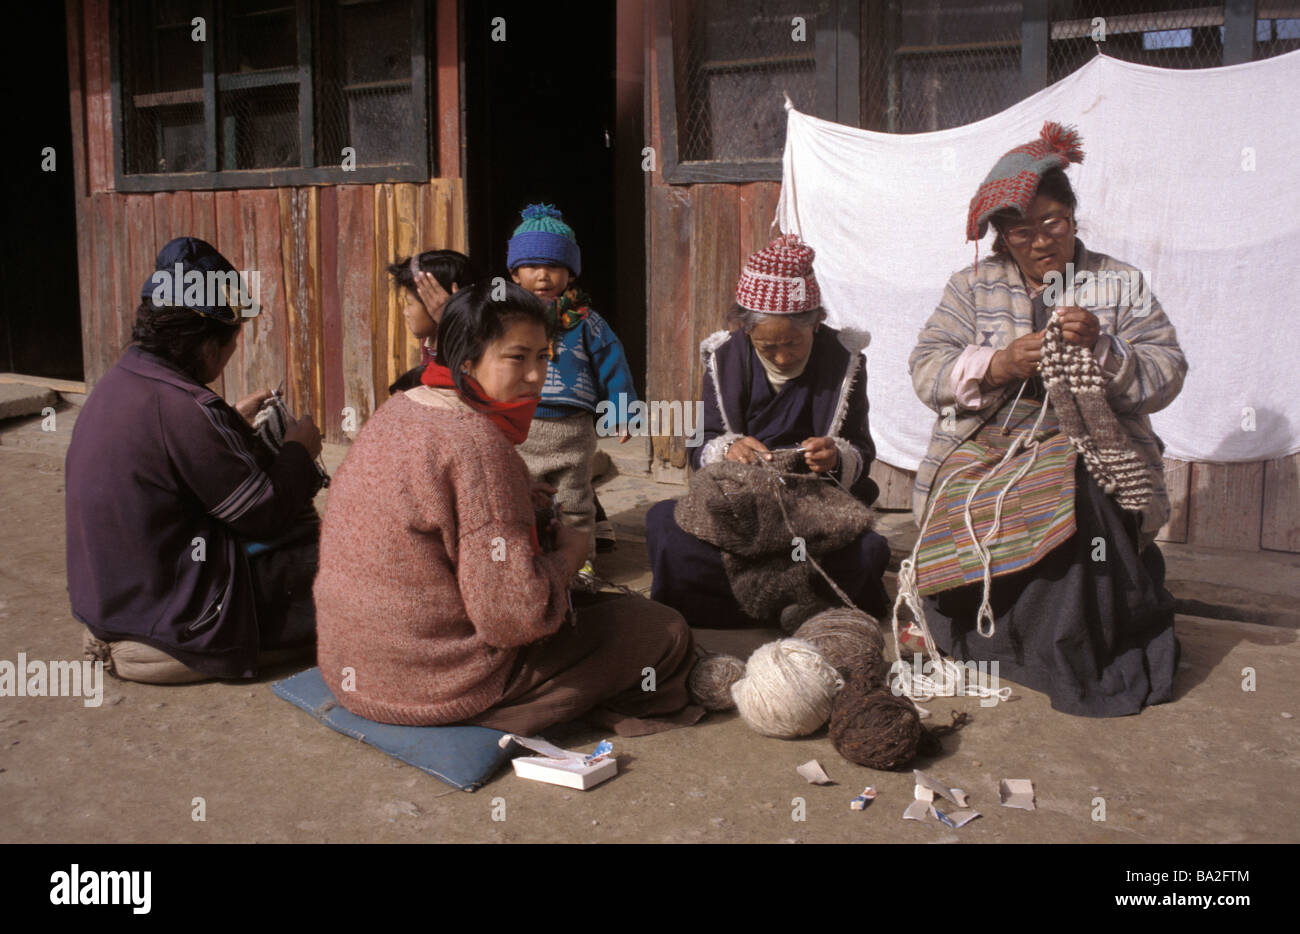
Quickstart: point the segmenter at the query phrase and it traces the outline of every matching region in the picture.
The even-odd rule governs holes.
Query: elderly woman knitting
[[[1181,388],[1187,367],[1171,324],[1137,269],[1086,248],[1076,235],[1076,198],[1063,168],[1084,158],[1077,132],[1047,122],[1039,138],[1004,154],[970,201],[967,239],[979,240],[991,222],[998,233],[992,257],[954,274],[910,357],[911,374],[918,397],[937,413],[930,444],[916,476],[912,511],[922,528],[916,552],[900,573],[900,599],[923,597],[923,623],[939,648],[960,660],[998,663],[1000,676],[1049,694],[1054,708],[1075,715],[1117,717],[1170,699],[1178,655],[1171,598],[1164,586],[1164,563],[1153,537],[1169,516],[1159,442],[1148,416],[1170,404]]]
[[[662,501],[647,512],[647,543],[653,575],[651,598],[678,609],[693,626],[723,627],[780,621],[787,630],[820,607],[846,599],[879,616],[886,607],[882,579],[890,555],[886,540],[871,530],[869,509],[879,490],[867,474],[876,452],[869,433],[865,365],[861,353],[867,336],[827,327],[813,267],[814,250],[788,234],[747,258],[728,320],[739,327],[711,335],[700,344],[703,360],[704,444],[691,450],[692,491],[680,504]],[[744,541],[735,515],[726,514],[733,498],[751,496],[758,514],[746,516],[752,528],[770,530],[774,550],[765,555],[751,553],[762,544]],[[789,477],[777,487],[769,483],[771,471],[800,471],[825,482],[809,485]],[[746,470],[730,470],[724,479],[710,465],[752,465]],[[706,472],[717,495],[713,500],[701,492]],[[811,566],[815,562],[835,583],[834,587]]]

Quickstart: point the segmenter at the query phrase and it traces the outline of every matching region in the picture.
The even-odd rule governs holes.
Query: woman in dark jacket
[[[241,320],[228,294],[241,287],[231,264],[208,243],[189,237],[173,240],[159,253],[155,272],[145,284],[133,331],[133,344],[96,385],[77,418],[66,461],[67,573],[72,612],[88,628],[87,648],[125,679],[158,682],[194,681],[209,677],[253,677],[260,650],[312,645],[315,636],[310,587],[316,566],[316,527],[310,503],[321,482],[313,460],[322,449],[319,431],[308,416],[289,424],[277,455],[255,436],[249,420],[271,392],[262,391],[231,407],[206,385],[218,377],[236,349]],[[235,288],[220,292],[222,280]]]
[[[827,327],[812,266],[814,251],[795,236],[783,236],[749,258],[740,278],[732,320],[740,326],[732,332],[720,331],[702,341],[704,420],[703,443],[689,452],[693,469],[725,460],[739,462],[771,460],[774,449],[802,448],[807,469],[834,480],[868,506],[879,493],[868,473],[876,452],[869,433],[865,365],[860,351],[867,345],[864,334]],[[678,609],[692,625],[709,627],[755,625],[736,600],[718,548],[684,531],[674,518],[675,501],[663,501],[647,512],[647,543],[653,576],[651,598]],[[819,563],[859,607],[879,617],[886,609],[882,578],[889,559],[888,543],[880,534],[866,530],[855,541],[824,556]],[[840,602],[832,591],[816,583],[826,602]]]

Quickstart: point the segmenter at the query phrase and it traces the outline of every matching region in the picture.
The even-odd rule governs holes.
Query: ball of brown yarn
[[[877,620],[863,612],[847,608],[832,608],[819,613],[806,621],[795,633],[795,637],[811,643],[841,674],[847,677],[859,667],[877,684],[884,681],[889,666],[884,659],[884,640]]]
[[[921,721],[914,704],[907,697],[894,695],[890,688],[874,681],[870,672],[858,667],[836,698],[830,720],[829,735],[835,749],[848,761],[874,769],[894,771],[906,768],[916,755],[923,736]]]
[[[746,663],[733,655],[716,654],[703,657],[695,664],[688,677],[688,691],[693,700],[707,710],[714,711],[728,710],[736,706],[731,693],[731,686],[745,676]]]

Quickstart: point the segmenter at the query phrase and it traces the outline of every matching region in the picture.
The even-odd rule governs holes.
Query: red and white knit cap
[[[736,301],[744,309],[767,314],[796,314],[821,307],[820,291],[813,272],[814,249],[801,241],[797,235],[787,234],[776,239],[762,249],[750,255],[741,273],[736,290]]]
[[[981,240],[986,233],[990,216],[1005,209],[1013,209],[1023,216],[1034,200],[1043,175],[1051,168],[1064,168],[1070,163],[1081,163],[1083,158],[1080,136],[1075,128],[1048,121],[1044,125],[1037,139],[1012,149],[1003,155],[988,174],[969,204],[966,240]]]

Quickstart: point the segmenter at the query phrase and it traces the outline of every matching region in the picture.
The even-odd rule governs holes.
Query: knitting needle
[[[1004,437],[1009,434],[1008,425],[1011,417],[1014,412],[1015,406],[1020,400],[1028,380],[1023,380],[1011,407],[1001,428],[1001,433]]]

